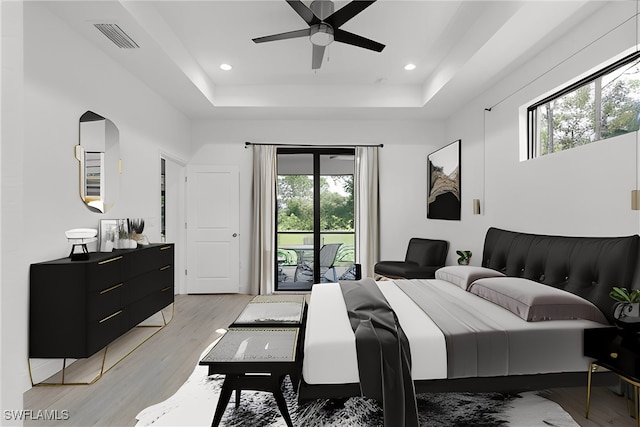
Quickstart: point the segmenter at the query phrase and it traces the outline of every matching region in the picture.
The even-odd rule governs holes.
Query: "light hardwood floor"
[[[220,335],[216,330],[227,327],[237,316],[252,297],[248,295],[178,295],[176,299],[174,317],[167,327],[147,341],[143,345],[90,386],[55,386],[35,387],[24,393],[24,408],[34,410],[68,410],[69,420],[51,421],[25,421],[26,426],[135,426],[135,417],[142,409],[167,399],[180,387],[192,372],[202,351]],[[635,420],[628,416],[625,399],[604,388],[594,388],[592,399],[590,419],[586,420],[584,416],[586,388],[566,388],[546,390],[546,397],[557,402],[567,410],[581,426],[596,427],[612,426],[621,427],[636,426]],[[85,364],[96,362],[91,360],[75,362]]]

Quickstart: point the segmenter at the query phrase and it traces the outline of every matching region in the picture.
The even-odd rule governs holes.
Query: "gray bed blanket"
[[[434,322],[444,334],[447,351],[447,378],[496,376],[507,375],[509,371],[509,343],[507,331],[483,313],[475,311],[470,311],[468,307],[457,299],[429,285],[429,280],[395,280],[396,285],[406,293]]]
[[[373,279],[365,279],[358,281],[339,281],[347,308],[348,316],[355,335],[361,395],[375,399],[382,402],[385,427],[405,426],[409,427],[418,426],[417,410],[414,386],[411,376],[411,358],[408,340],[399,324],[396,316]]]

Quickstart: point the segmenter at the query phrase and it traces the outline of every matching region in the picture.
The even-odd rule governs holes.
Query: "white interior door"
[[[187,285],[189,294],[218,293],[239,293],[239,170],[237,166],[223,166],[193,165],[187,167]]]

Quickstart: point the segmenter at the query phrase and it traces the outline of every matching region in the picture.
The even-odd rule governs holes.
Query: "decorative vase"
[[[626,339],[632,339],[634,343],[637,342],[637,334],[640,330],[640,318],[639,313],[640,307],[640,303],[618,302],[614,304],[613,309],[614,324],[621,330],[621,335]]]
[[[614,318],[619,319],[623,317],[640,317],[640,303],[620,302],[614,305]]]

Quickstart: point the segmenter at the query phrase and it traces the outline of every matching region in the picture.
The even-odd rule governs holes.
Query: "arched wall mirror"
[[[75,156],[79,162],[79,173],[80,195],[81,199],[92,212],[106,213],[115,203],[119,195],[119,178],[121,171],[121,164],[119,150],[119,131],[113,122],[91,111],[87,111],[79,119],[79,143],[75,148]]]

